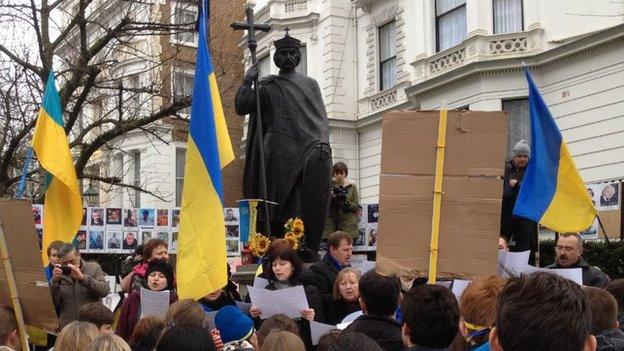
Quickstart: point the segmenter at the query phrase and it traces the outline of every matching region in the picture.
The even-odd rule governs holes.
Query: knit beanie
[[[254,325],[252,319],[248,316],[242,313],[241,310],[234,306],[228,305],[220,309],[215,316],[215,327],[219,330],[222,341],[226,343],[237,340],[243,340],[248,338],[254,331]]]
[[[530,159],[531,155],[531,151],[530,148],[528,144],[525,140],[521,140],[517,143],[516,143],[512,150],[512,158],[519,155],[523,155],[529,157]]]
[[[167,285],[166,290],[172,291],[174,286],[174,276],[173,269],[170,264],[163,260],[153,260],[148,263],[148,265],[145,278],[147,283],[148,276],[153,272],[160,272],[166,277],[167,281]]]

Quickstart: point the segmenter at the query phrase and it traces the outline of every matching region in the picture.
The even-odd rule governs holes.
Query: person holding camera
[[[356,185],[347,179],[348,171],[347,165],[343,162],[338,162],[333,165],[332,171],[333,177],[332,181],[331,198],[329,213],[329,217],[325,220],[325,228],[323,238],[326,239],[332,233],[336,231],[343,231],[348,233],[354,240],[358,238],[359,234],[358,225],[358,220],[356,212],[360,206],[358,191]]]
[[[106,297],[109,293],[109,285],[99,264],[95,262],[86,262],[82,260],[79,252],[74,246],[66,243],[59,247],[58,252],[58,258],[60,262],[56,264],[52,272],[52,277],[49,283],[53,301],[56,309],[59,313],[59,330],[71,322],[78,319],[78,311],[83,305],[93,302],[99,302],[101,298]]]

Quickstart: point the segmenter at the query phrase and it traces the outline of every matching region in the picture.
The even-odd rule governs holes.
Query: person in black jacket
[[[327,324],[336,324],[341,323],[344,318],[350,314],[361,310],[358,299],[359,299],[359,281],[361,277],[361,272],[357,269],[348,267],[341,270],[338,274],[334,285],[333,294],[333,299],[329,305],[325,308],[325,318]]]
[[[533,264],[535,258],[537,230],[537,223],[525,218],[514,216],[513,212],[520,190],[525,172],[529,163],[531,150],[526,141],[520,140],[512,150],[512,158],[505,168],[501,218],[501,230],[500,234],[508,239],[513,239],[516,245],[510,246],[510,251],[515,252],[519,252],[531,250],[531,254],[529,262]]]
[[[555,247],[555,263],[546,267],[550,269],[571,268],[581,268],[583,285],[588,286],[593,286],[601,288],[605,288],[610,281],[609,277],[597,267],[591,266],[588,263],[582,256],[583,250],[583,244],[582,239],[579,234],[571,233],[567,233],[560,236]]]
[[[278,245],[272,249],[267,259],[266,267],[271,268],[264,272],[269,283],[265,288],[269,290],[276,290],[289,288],[301,285],[300,276],[303,266],[302,262],[297,252],[288,245]],[[305,286],[304,288],[309,307],[301,311],[301,318],[295,320],[299,328],[299,334],[306,345],[311,347],[311,339],[309,321],[320,321],[324,320],[323,312],[320,297],[317,290],[314,286]],[[254,318],[258,318],[262,316],[262,310],[253,304],[250,308],[250,315]]]
[[[316,287],[321,298],[322,306],[328,306],[333,299],[333,290],[335,281],[339,271],[346,267],[350,267],[350,260],[352,253],[352,238],[347,232],[338,231],[331,234],[328,239],[329,250],[321,261],[314,264],[303,274],[302,279],[305,284]]]
[[[369,271],[362,276],[359,283],[360,296],[359,301],[361,307],[364,314],[351,323],[345,330],[345,332],[359,332],[368,336],[376,342],[382,348],[387,351],[400,351],[404,349],[402,337],[401,326],[394,318],[396,309],[401,297],[401,285],[398,277],[392,276],[383,276],[373,271]]]

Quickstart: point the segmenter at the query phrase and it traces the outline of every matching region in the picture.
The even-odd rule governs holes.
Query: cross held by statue
[[[247,4],[245,9],[246,15],[246,22],[232,22],[231,27],[235,30],[248,30],[247,41],[247,45],[251,52],[252,64],[257,64],[256,52],[257,44],[255,32],[257,30],[268,32],[271,28],[269,24],[254,23],[254,13],[253,8],[251,4]]]

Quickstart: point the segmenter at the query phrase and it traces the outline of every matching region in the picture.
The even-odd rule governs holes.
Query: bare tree
[[[0,0],[0,197],[10,197],[14,195],[33,132],[44,86],[49,72],[55,70],[65,124],[65,131],[69,138],[78,177],[127,187],[136,191],[147,191],[139,185],[123,183],[119,177],[89,173],[89,167],[101,151],[114,149],[128,133],[139,131],[164,142],[163,133],[172,132],[163,125],[185,125],[188,115],[185,111],[190,105],[190,96],[172,94],[171,70],[177,67],[193,67],[194,51],[175,44],[175,38],[195,33],[195,21],[187,17],[185,21],[174,20],[173,6],[169,1],[143,0],[28,0]],[[41,196],[42,175],[36,164],[28,170],[29,196],[36,198]],[[229,77],[231,64],[222,65],[217,62],[217,76]],[[222,96],[235,88],[233,82],[220,83]],[[213,57],[218,61],[231,58],[213,47]],[[186,3],[191,8],[195,8],[194,3]],[[161,194],[150,193],[157,197]]]

